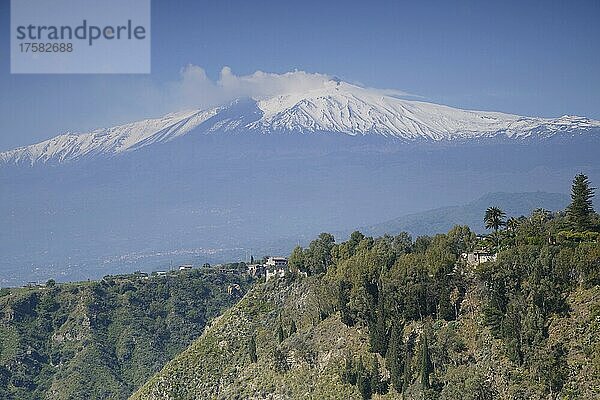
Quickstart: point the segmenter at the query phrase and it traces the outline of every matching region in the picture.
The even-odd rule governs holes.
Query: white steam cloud
[[[180,108],[199,108],[208,107],[225,103],[241,97],[253,97],[257,98],[309,90],[321,87],[332,78],[327,75],[300,71],[288,72],[283,74],[269,73],[258,71],[252,74],[241,76],[235,75],[229,67],[222,67],[218,80],[214,81],[209,78],[203,68],[195,65],[188,65],[181,70],[179,81],[167,85],[165,96],[172,105],[176,105]]]
[[[294,71],[281,74],[257,71],[249,75],[237,75],[233,73],[230,67],[223,67],[216,81],[210,79],[203,68],[195,65],[189,65],[181,69],[179,80],[168,85],[162,95],[161,102],[165,102],[171,106],[179,109],[204,108],[223,104],[238,98],[245,97],[259,98],[305,91],[322,87],[334,77],[325,74]],[[410,96],[407,93],[395,90],[378,90],[382,95],[401,96]]]

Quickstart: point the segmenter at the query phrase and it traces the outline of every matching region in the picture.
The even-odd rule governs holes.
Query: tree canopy
[[[493,207],[489,207],[486,211],[484,218],[485,225],[486,229],[494,229],[494,231],[498,231],[499,228],[505,225],[505,219],[504,221],[505,215],[504,211],[498,207],[494,206]]]
[[[591,187],[587,176],[583,174],[577,174],[573,180],[571,191],[571,202],[567,209],[567,213],[570,222],[573,228],[579,231],[583,231],[592,228],[592,222],[591,218],[594,213],[592,198],[594,197],[595,188]]]

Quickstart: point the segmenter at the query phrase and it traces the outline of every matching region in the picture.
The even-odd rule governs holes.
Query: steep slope
[[[131,275],[107,277],[100,282],[84,282],[59,285],[45,288],[3,289],[0,293],[0,398],[7,400],[48,399],[123,399],[201,334],[206,323],[239,300],[250,284],[247,277],[210,271],[193,270],[188,272],[146,279],[139,275]],[[239,290],[228,294],[228,287],[239,284]]]
[[[367,355],[367,338],[365,329],[350,328],[341,323],[338,314],[332,314],[333,290],[319,279],[309,278],[291,285],[281,281],[272,281],[254,288],[234,307],[209,326],[199,339],[171,362],[130,398],[138,400],[195,399],[200,396],[204,399],[262,399],[271,398],[289,399],[302,398],[321,399],[336,398],[353,399],[361,397],[355,387],[339,381],[340,368],[347,353]],[[279,344],[276,331],[280,323],[287,333],[293,320],[298,330]],[[252,363],[249,357],[248,346],[254,336],[258,362]]]
[[[460,252],[483,245],[468,228],[457,227],[430,240],[410,242],[401,237],[369,238],[356,233],[349,241],[335,245],[327,234],[320,235],[307,249],[295,250],[290,259],[291,265],[309,273],[308,277],[294,275],[255,286],[240,302],[212,324],[200,338],[168,364],[133,395],[131,400],[185,399],[439,399],[450,400],[599,398],[600,392],[599,333],[600,325],[600,245],[594,240],[582,242],[559,239],[567,221],[557,214],[544,220],[532,215],[514,230],[505,232],[498,260],[474,266],[464,262]],[[548,236],[560,242],[549,244]]]
[[[58,163],[96,156],[111,156],[133,151],[150,145],[168,142],[185,134],[244,133],[338,133],[351,136],[376,136],[403,142],[467,142],[493,138],[507,140],[542,140],[558,135],[579,135],[600,132],[600,122],[581,117],[567,116],[552,119],[518,116],[505,113],[463,110],[429,103],[405,100],[390,96],[379,90],[360,87],[333,79],[324,83],[323,87],[296,93],[288,93],[267,98],[239,99],[230,104],[208,110],[201,110],[174,113],[158,119],[152,119],[81,134],[64,134],[40,143],[0,153],[0,163],[29,165],[41,163]]]
[[[76,134],[67,133],[37,144],[5,152],[0,154],[0,161],[5,163],[28,164],[71,161],[95,155],[112,155],[141,148],[150,144],[168,141],[186,133],[199,124],[217,113],[218,109],[214,109],[205,112],[193,111],[169,114],[161,118],[141,121],[105,129],[98,129],[88,133]]]

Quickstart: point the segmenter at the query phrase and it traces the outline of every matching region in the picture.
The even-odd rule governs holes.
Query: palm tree
[[[486,229],[494,229],[494,235],[496,242],[497,247],[501,246],[500,245],[500,237],[498,231],[500,227],[506,225],[504,219],[506,215],[499,207],[489,207],[485,213],[484,220]]]
[[[507,229],[514,232],[518,227],[520,225],[520,221],[516,218],[515,217],[511,217],[506,221],[506,225]]]
[[[504,220],[505,216],[506,216],[504,212],[498,207],[489,207],[486,211],[484,218],[485,226],[486,229],[493,229],[496,233],[500,227],[506,224]]]
[[[532,214],[531,218],[542,223],[546,222],[547,221],[551,218],[552,214],[551,212],[543,208],[536,208],[532,213]]]

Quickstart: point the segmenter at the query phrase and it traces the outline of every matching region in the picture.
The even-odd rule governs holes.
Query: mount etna
[[[176,112],[165,116],[85,133],[66,133],[40,143],[0,153],[0,225],[0,284],[5,285],[52,278],[63,280],[94,278],[113,272],[152,268],[166,261],[215,262],[284,251],[322,231],[344,232],[432,209],[466,203],[487,193],[510,192],[563,192],[574,174],[583,171],[594,181],[600,180],[600,121],[574,116],[554,118],[525,117],[495,112],[462,110],[445,106],[398,98],[379,90],[359,87],[333,78],[319,88],[258,98],[242,98],[216,108]],[[412,234],[428,232],[425,226]]]

